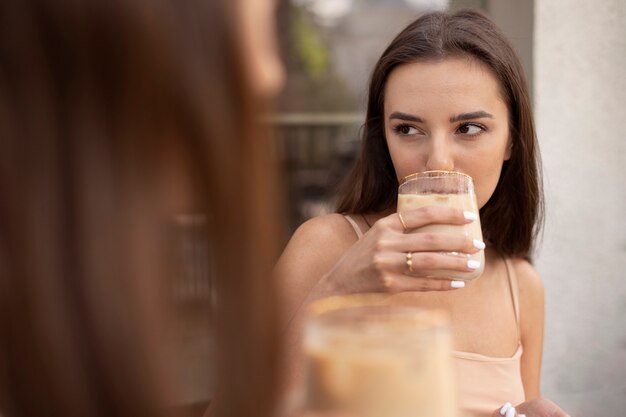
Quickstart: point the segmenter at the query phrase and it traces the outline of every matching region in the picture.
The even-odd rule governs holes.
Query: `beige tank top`
[[[453,352],[457,372],[459,416],[468,417],[490,417],[495,409],[499,408],[506,402],[517,404],[523,402],[525,398],[521,375],[521,365],[522,346],[520,341],[517,349],[511,358],[493,357],[487,356],[476,353],[456,351]],[[507,273],[512,301],[514,308],[519,340],[519,307],[517,278],[509,259],[505,259]],[[351,217],[346,215],[346,220],[350,223],[359,239],[363,236],[363,232],[357,223]]]

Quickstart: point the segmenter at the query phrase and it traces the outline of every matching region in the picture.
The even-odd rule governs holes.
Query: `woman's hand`
[[[347,251],[323,278],[319,284],[326,287],[326,292],[333,294],[367,292],[437,291],[460,288],[465,284],[461,281],[455,281],[451,279],[429,278],[434,270],[453,270],[463,272],[470,272],[480,266],[469,262],[467,257],[450,255],[439,252],[456,252],[472,254],[484,248],[484,243],[462,234],[434,233],[407,233],[408,231],[432,224],[466,225],[478,219],[475,214],[451,207],[433,206],[426,206],[418,209],[392,214],[377,221],[366,234]]]
[[[353,229],[341,214],[326,215],[311,219],[299,227],[285,249],[276,267],[276,275],[285,301],[282,307],[284,321],[283,325],[286,330],[284,359],[286,364],[285,391],[290,391],[301,376],[302,360],[300,349],[304,311],[303,307],[316,300],[330,296],[370,292],[387,292],[449,290],[454,288],[451,279],[427,278],[435,270],[456,270],[464,272],[472,271],[465,256],[444,255],[438,252],[456,252],[472,254],[480,250],[472,239],[462,234],[428,233],[406,233],[407,231],[431,224],[467,225],[476,220],[476,216],[453,207],[431,206],[408,211],[402,213],[403,225],[397,212],[380,219],[356,243]],[[407,259],[407,253],[411,253],[411,273]]]
[[[504,404],[502,407],[493,412],[492,417],[571,417],[557,405],[551,401],[540,398],[532,400],[527,401],[514,407],[509,403]]]

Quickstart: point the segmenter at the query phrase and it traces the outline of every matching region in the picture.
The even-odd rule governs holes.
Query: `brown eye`
[[[405,135],[410,135],[415,134],[417,133],[417,129],[409,125],[399,125],[394,128],[394,129],[398,134]]]
[[[464,124],[459,127],[458,130],[459,133],[469,135],[475,135],[485,130],[483,127],[475,124]]]

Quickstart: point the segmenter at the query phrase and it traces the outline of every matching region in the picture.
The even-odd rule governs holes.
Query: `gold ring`
[[[398,217],[403,228],[405,234],[406,233],[408,232],[408,227],[407,227],[405,222],[401,214],[401,212],[397,212]]]
[[[410,273],[414,272],[412,266],[412,261],[413,253],[410,251],[409,250],[406,254],[406,263],[408,270],[409,274]]]

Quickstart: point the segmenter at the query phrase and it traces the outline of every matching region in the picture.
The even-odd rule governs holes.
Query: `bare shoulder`
[[[304,242],[308,244],[325,244],[334,243],[338,244],[343,243],[347,243],[351,244],[356,240],[356,236],[354,230],[343,215],[335,213],[312,218],[300,225],[294,234],[292,240]]]
[[[313,218],[300,225],[288,243],[279,261],[278,266],[279,271],[287,269],[290,275],[297,271],[299,276],[312,274],[317,280],[334,265],[337,260],[357,239],[355,232],[343,215],[337,214],[329,214]]]
[[[515,271],[517,277],[520,294],[520,298],[532,298],[539,297],[543,298],[544,287],[542,278],[538,272],[530,262],[522,258],[511,258],[511,263]]]
[[[518,258],[511,261],[517,277],[519,291],[520,309],[520,320],[522,336],[526,346],[534,340],[538,346],[542,346],[544,318],[544,287],[542,278],[532,264],[524,259]]]

